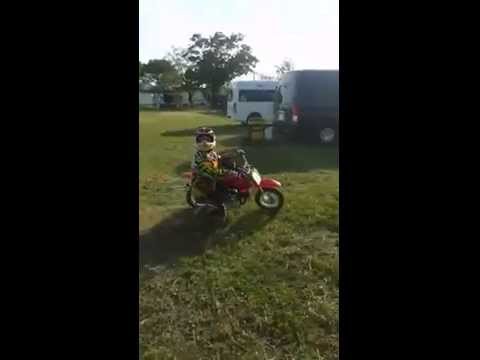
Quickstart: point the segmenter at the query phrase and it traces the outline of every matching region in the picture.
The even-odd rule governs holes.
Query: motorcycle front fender
[[[278,188],[282,186],[280,182],[274,179],[266,178],[262,178],[260,185],[261,188],[264,189],[273,189]]]

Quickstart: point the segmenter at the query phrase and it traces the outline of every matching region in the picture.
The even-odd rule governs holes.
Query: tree
[[[141,78],[143,75],[143,66],[144,66],[140,60],[139,63],[139,77]]]
[[[186,76],[186,72],[192,64],[185,58],[186,49],[172,47],[172,49],[165,58],[168,61],[173,65],[179,78],[179,84],[178,89],[188,92],[189,102],[192,103],[193,91],[198,88],[198,85],[190,78]]]
[[[158,80],[158,78],[149,74],[143,74],[139,79],[139,90],[142,92],[151,92],[156,93],[161,92],[165,89],[164,88],[163,84]]]
[[[277,78],[280,79],[283,74],[287,72],[295,70],[294,69],[294,65],[292,61],[286,59],[278,66],[276,66],[276,70]]]
[[[160,75],[159,77],[159,81],[164,84],[164,86],[171,90],[176,90],[181,88],[183,83],[182,76],[174,69]]]
[[[150,88],[155,92],[160,92],[165,90],[169,90],[177,88],[182,85],[182,79],[175,67],[168,59],[154,59],[145,64],[140,64],[141,79]],[[149,84],[154,84],[153,87]]]
[[[187,48],[182,57],[187,60],[189,65],[185,72],[185,79],[193,85],[199,87],[206,84],[211,94],[212,100],[212,104],[216,105],[216,99],[219,89],[228,82],[239,76],[247,74],[252,71],[258,61],[258,59],[252,55],[250,46],[242,44],[244,37],[242,34],[232,34],[228,37],[221,32],[216,32],[213,36],[206,38],[202,37],[201,34],[194,34],[190,40],[192,44]]]
[[[184,56],[184,55],[186,51],[185,49],[176,47],[172,47],[170,52],[166,55],[164,59],[172,64],[176,71],[181,74],[184,75],[189,66],[189,62],[188,61]]]
[[[259,79],[262,80],[268,80],[270,81],[275,80],[275,77],[273,76],[262,74],[257,74],[259,75]]]
[[[144,73],[152,74],[158,76],[165,73],[169,72],[174,71],[174,66],[168,61],[164,59],[152,59],[154,60],[149,60],[148,63],[147,63],[143,65],[143,69]]]

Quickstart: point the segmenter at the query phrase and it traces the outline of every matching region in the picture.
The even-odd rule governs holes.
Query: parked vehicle
[[[338,136],[339,90],[339,75],[338,70],[302,70],[300,71],[292,71],[283,75],[277,88],[274,98],[274,126],[284,133],[300,133],[305,135],[314,136],[322,143],[331,143],[336,141]]]
[[[225,200],[221,207],[213,202],[198,202],[192,194],[191,184],[195,174],[191,172],[184,173],[187,180],[186,187],[186,200],[189,205],[194,208],[210,208],[213,213],[220,213],[225,220],[227,218],[226,209],[230,207],[238,207],[245,204],[250,197],[253,196],[258,206],[267,211],[275,213],[283,206],[284,200],[283,194],[280,191],[281,183],[274,179],[262,177],[258,170],[248,162],[244,151],[240,149],[234,152],[241,157],[239,163],[235,160],[235,156],[223,154],[221,157],[222,166],[236,171],[242,176],[226,176],[222,183],[228,190],[224,197]]]
[[[243,124],[248,124],[249,120],[253,118],[261,118],[268,121],[272,121],[274,116],[273,111],[273,97],[275,93],[275,89],[278,83],[275,81],[268,81],[262,80],[260,81],[240,81],[232,83],[228,96],[227,103],[227,116],[235,121],[239,121]]]

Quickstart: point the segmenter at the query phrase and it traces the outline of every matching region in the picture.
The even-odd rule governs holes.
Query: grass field
[[[295,144],[270,144],[251,146],[245,143],[246,129],[221,116],[190,112],[140,112],[140,346],[143,359],[201,360],[224,359],[338,359],[338,184],[337,151],[335,147]],[[282,182],[285,199],[284,207],[274,218],[263,214],[253,201],[239,209],[230,211],[228,226],[220,228],[199,223],[185,203],[181,173],[189,168],[193,149],[193,131],[200,126],[211,126],[217,131],[219,149],[241,147],[246,150],[249,160],[265,175],[271,176]]]

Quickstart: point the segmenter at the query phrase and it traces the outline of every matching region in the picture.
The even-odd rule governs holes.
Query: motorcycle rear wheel
[[[204,214],[208,216],[212,216],[212,217],[217,219],[222,223],[226,223],[228,217],[226,208],[223,204],[222,206],[217,206],[217,208],[215,209],[206,208],[200,209],[199,215],[200,214]],[[193,196],[191,187],[189,188],[186,193],[186,202],[193,208],[199,208]]]
[[[195,208],[195,202],[192,195],[192,190],[193,189],[189,188],[186,193],[186,200],[187,204],[193,208]]]

